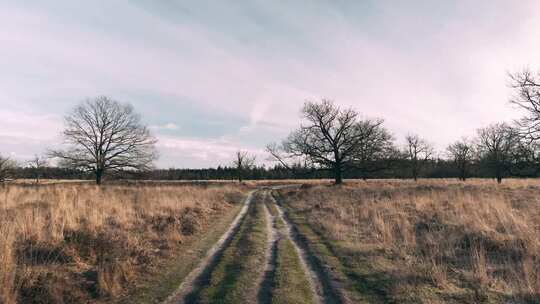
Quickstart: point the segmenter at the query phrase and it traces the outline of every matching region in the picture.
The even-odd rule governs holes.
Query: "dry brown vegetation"
[[[115,301],[128,293],[133,285],[159,265],[159,261],[169,258],[179,244],[204,233],[213,220],[233,210],[236,203],[242,201],[246,189],[231,185],[150,184],[97,186],[86,184],[53,184],[40,186],[20,185],[7,185],[0,188],[0,303],[78,303]]]
[[[370,292],[378,301],[404,303],[540,303],[540,180],[508,180],[498,187],[492,180],[475,180],[464,183],[447,180],[425,180],[417,182],[391,180],[387,181],[350,181],[343,186],[307,185],[298,190],[281,190],[285,204],[293,214],[300,216],[315,233],[311,237],[319,237],[327,248],[316,252],[334,256],[340,265],[332,265],[333,269],[342,269],[344,278],[350,281],[347,287],[351,293]]]

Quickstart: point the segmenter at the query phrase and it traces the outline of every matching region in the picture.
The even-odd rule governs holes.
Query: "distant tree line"
[[[195,169],[180,169],[174,168],[135,172],[118,172],[108,176],[108,180],[122,180],[126,179],[141,180],[214,180],[233,181],[238,180],[237,168],[233,166],[219,166],[215,168]],[[242,179],[249,180],[280,179],[333,179],[334,177],[331,171],[306,167],[299,167],[292,171],[280,165],[270,167],[255,166],[244,171]],[[411,172],[409,160],[396,160],[389,164],[373,164],[377,166],[385,166],[385,169],[372,172],[368,172],[358,169],[352,169],[344,172],[342,179],[385,179],[389,178],[410,179],[414,178]],[[435,158],[426,162],[417,178],[451,178],[462,179],[462,173],[460,167],[451,159]],[[39,175],[43,179],[77,179],[90,180],[94,178],[93,174],[86,171],[55,167],[44,167]],[[491,178],[496,179],[487,163],[477,162],[472,162],[468,165],[466,178]],[[501,177],[540,177],[540,172],[533,166],[517,166],[512,170]],[[14,167],[11,178],[35,180],[36,174],[33,169],[26,167]]]

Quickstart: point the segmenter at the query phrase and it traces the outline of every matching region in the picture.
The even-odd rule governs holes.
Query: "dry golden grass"
[[[523,180],[506,180],[499,186],[490,180],[472,180],[465,183],[449,180],[423,180],[418,182],[393,180],[381,181],[350,181],[342,186],[308,185],[297,191],[284,190],[286,202],[295,212],[306,218],[310,226],[326,239],[350,273],[355,272],[362,277],[370,276],[371,284],[378,285],[379,296],[401,303],[409,302],[442,303],[450,302],[475,303],[538,303],[540,299],[540,181],[535,179]],[[363,284],[357,280],[353,285]]]
[[[111,301],[123,295],[140,276],[147,273],[159,261],[167,258],[177,244],[191,237],[196,237],[207,229],[210,220],[230,210],[234,204],[242,200],[244,189],[234,185],[144,184],[95,186],[90,184],[53,184],[40,186],[18,185],[8,185],[0,188],[0,303],[30,303],[34,301],[41,303],[69,303]]]
[[[89,185],[95,184],[95,181],[91,180],[73,179],[39,179],[38,185],[39,184],[61,184],[72,183],[76,183],[91,184]],[[26,184],[24,185],[32,184],[36,184],[36,180],[34,179],[16,179],[12,181],[9,183],[14,184]]]

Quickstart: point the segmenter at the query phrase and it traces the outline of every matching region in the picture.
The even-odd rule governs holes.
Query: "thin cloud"
[[[177,124],[173,123],[165,123],[167,124],[159,125],[153,125],[149,126],[150,129],[157,130],[177,130],[180,128]]]
[[[215,167],[219,165],[232,165],[234,157],[236,151],[242,150],[256,156],[260,160],[265,160],[265,152],[261,149],[254,148],[238,143],[221,139],[215,140],[204,140],[193,138],[182,138],[166,136],[158,136],[158,145],[159,150],[165,152],[165,158],[161,160],[164,167],[177,167],[181,168],[204,167]]]

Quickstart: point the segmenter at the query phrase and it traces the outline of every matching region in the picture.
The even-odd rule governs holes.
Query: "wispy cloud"
[[[150,129],[157,130],[178,130],[179,128],[179,126],[177,124],[173,123],[165,123],[167,124],[159,125],[153,125],[149,126]]]
[[[511,119],[516,115],[509,106],[506,73],[524,66],[540,67],[540,40],[530,38],[540,35],[539,3],[535,1],[491,1],[487,3],[464,1],[433,3],[422,1],[404,4],[380,1],[332,2],[305,1],[283,4],[272,2],[239,1],[232,3],[205,1],[187,4],[182,1],[152,2],[76,2],[62,0],[32,5],[17,1],[1,2],[0,57],[0,146],[21,155],[39,153],[43,146],[42,140],[57,142],[62,126],[61,116],[82,99],[102,94],[133,103],[145,121],[162,138],[160,166],[206,166],[228,161],[227,155],[238,149],[260,151],[265,143],[279,140],[298,124],[300,107],[305,100],[329,97],[346,106],[352,106],[365,115],[384,118],[398,138],[409,132],[422,134],[440,147],[490,122]],[[13,141],[24,139],[24,144]]]

